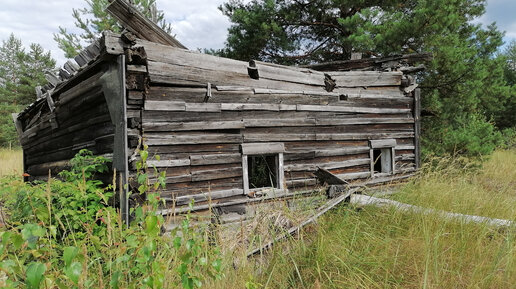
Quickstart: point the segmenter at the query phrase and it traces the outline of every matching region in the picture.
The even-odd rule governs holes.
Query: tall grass
[[[23,171],[23,155],[20,149],[9,150],[9,149],[0,148],[0,177],[8,175],[19,174],[21,175]]]
[[[372,207],[358,209],[343,206],[327,215],[315,226],[307,229],[299,236],[301,240],[282,243],[268,255],[251,260],[236,271],[228,272],[224,284],[214,284],[212,288],[245,288],[246,284],[248,288],[514,288],[516,281],[516,229],[498,229],[482,224],[468,224],[446,219],[436,215],[422,215]],[[425,168],[420,176],[410,183],[402,187],[400,193],[391,197],[399,201],[434,208],[463,213],[516,220],[516,151],[498,151],[481,165],[449,160],[441,163],[439,168]]]
[[[401,212],[391,208],[381,209],[373,207],[357,208],[342,206],[320,218],[318,224],[307,228],[291,240],[277,244],[271,253],[248,260],[245,256],[246,248],[230,250],[224,255],[222,280],[204,279],[203,288],[305,288],[309,289],[330,288],[514,288],[516,283],[516,228],[495,228],[482,224],[470,224],[444,219],[438,215]],[[159,234],[160,225],[150,213],[143,227],[133,226],[127,232],[122,230],[121,220],[114,230],[109,219],[115,215],[106,215],[108,227],[102,237],[90,236],[74,248],[83,248],[85,259],[79,283],[87,287],[85,281],[91,279],[90,288],[105,288],[120,276],[121,288],[129,284],[140,284],[143,278],[160,276],[164,283],[154,288],[178,288],[182,279],[177,268],[182,268],[182,262],[190,265],[184,274],[202,275],[204,271],[195,269],[210,264],[218,268],[219,263],[206,262],[205,256],[218,258],[218,251],[208,245],[216,242],[216,238],[203,231],[178,234],[185,237],[178,250],[173,250],[174,236],[161,238]],[[482,164],[459,160],[435,160],[434,166],[422,168],[420,175],[400,188],[400,192],[389,197],[406,203],[455,212],[516,220],[516,151],[498,151]],[[45,276],[71,284],[68,276],[58,265],[62,263],[53,250],[43,253],[54,258],[52,262],[40,262],[49,266]],[[58,186],[54,196],[62,196],[61,190],[68,192],[76,185],[52,182],[53,186]],[[21,153],[1,151],[1,161],[13,159],[13,155],[18,154],[21,165]],[[14,181],[5,187],[17,191],[15,185],[24,188],[20,181]],[[198,266],[191,262],[192,251],[197,253]],[[31,251],[24,251],[22,256],[33,258]],[[15,271],[20,280],[26,275]],[[51,215],[46,215],[35,215],[44,219]],[[153,245],[155,240],[160,245],[159,249]],[[47,186],[41,185],[43,195]],[[40,246],[44,251],[51,246]],[[200,246],[193,251],[192,244]],[[1,169],[9,166],[2,162]],[[274,214],[271,219],[280,220]],[[110,268],[103,272],[105,264]]]

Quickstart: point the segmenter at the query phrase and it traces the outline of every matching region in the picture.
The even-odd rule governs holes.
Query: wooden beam
[[[162,44],[184,49],[188,49],[177,40],[166,32],[153,22],[148,19],[133,6],[124,0],[110,0],[111,4],[107,7],[106,11],[119,21],[121,25],[136,35],[138,38]]]
[[[263,253],[266,250],[270,248],[277,242],[287,238],[293,235],[298,233],[304,227],[314,222],[321,216],[336,206],[349,198],[353,191],[348,191],[340,196],[327,202],[326,204],[319,208],[317,212],[312,216],[300,224],[291,228],[283,234],[277,237],[273,240],[260,247],[255,249],[248,253],[247,257],[251,257],[255,255]]]
[[[349,184],[346,181],[333,174],[327,170],[319,167],[314,173],[314,174],[318,179],[321,183],[325,183],[329,185],[338,185]]]
[[[315,64],[310,65],[302,66],[301,67],[314,69],[320,71],[328,71],[337,70],[346,71],[356,69],[364,69],[385,68],[390,63],[398,63],[402,61],[412,64],[417,62],[430,61],[433,57],[430,53],[425,53],[419,54],[415,53],[413,54],[401,55],[382,58],[373,58],[359,59],[339,61]]]
[[[359,195],[353,194],[350,199],[350,204],[357,206],[369,206],[371,205],[377,207],[393,207],[400,211],[416,213],[424,215],[436,214],[436,215],[449,220],[455,220],[460,222],[469,223],[484,224],[496,227],[512,227],[516,225],[514,221],[484,217],[480,216],[468,215],[421,207],[403,203],[392,200],[379,198],[363,195]]]
[[[283,143],[243,143],[245,144],[241,144],[241,148],[242,154],[248,155],[259,154],[270,154],[281,153],[285,152],[285,148]]]
[[[100,79],[112,122],[115,127],[115,135],[113,153],[113,167],[118,173],[120,189],[120,207],[122,219],[129,226],[129,216],[128,181],[128,176],[129,170],[128,166],[127,135],[126,94],[125,55],[120,55],[114,60],[107,63],[106,72]]]
[[[371,140],[369,141],[371,149],[372,148],[391,148],[396,146],[396,140],[394,139],[383,139],[381,140]]]
[[[23,134],[23,130],[21,122],[18,119],[18,113],[12,113],[11,115],[15,125],[18,135],[18,136],[20,140]]]
[[[421,92],[419,88],[414,91],[414,109],[415,131],[414,137],[415,151],[415,161],[416,169],[419,169],[421,166],[421,150],[420,146],[421,124],[421,95],[420,97]]]

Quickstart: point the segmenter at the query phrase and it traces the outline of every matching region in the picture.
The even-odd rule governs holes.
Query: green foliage
[[[67,32],[66,28],[60,27],[58,33],[54,34],[54,40],[58,43],[58,47],[64,52],[66,57],[71,58],[79,54],[85,45],[91,43],[98,37],[100,32],[107,31],[119,32],[123,29],[117,22],[106,10],[109,4],[109,0],[86,0],[87,8],[73,9],[72,15],[75,21],[75,26],[82,32],[79,34]],[[172,31],[171,25],[164,20],[164,13],[156,8],[156,0],[135,0],[131,3],[147,17],[158,25],[168,33]]]
[[[72,167],[70,171],[64,171],[59,174],[65,181],[54,180],[29,186],[14,187],[7,185],[0,186],[3,195],[8,194],[14,196],[6,200],[7,206],[13,210],[10,219],[13,225],[18,225],[34,223],[43,223],[54,232],[56,237],[62,239],[67,238],[82,239],[86,237],[86,232],[90,230],[96,233],[105,229],[105,224],[96,221],[101,215],[113,193],[102,188],[102,182],[94,179],[95,174],[106,172],[108,160],[102,157],[93,157],[91,153],[82,149],[71,161]]]
[[[504,61],[504,75],[508,85],[510,85],[510,90],[508,93],[509,96],[507,101],[504,106],[503,110],[497,116],[496,122],[498,126],[502,129],[507,129],[511,128],[516,129],[516,41],[513,40],[507,47],[499,57],[501,61]]]
[[[11,34],[9,38],[3,41],[0,47],[0,146],[5,147],[18,145],[18,138],[11,114],[18,112],[25,106],[36,100],[35,91],[35,87],[46,83],[44,72],[52,71],[55,66],[55,61],[51,57],[50,52],[45,52],[43,48],[38,44],[31,44],[28,51],[24,48],[20,39]]]
[[[232,22],[225,48],[211,53],[246,61],[255,59],[285,64],[306,64],[349,59],[351,52],[361,52],[366,57],[379,57],[397,54],[431,52],[434,58],[432,62],[427,64],[427,71],[417,74],[422,93],[424,115],[434,115],[423,119],[423,135],[427,151],[450,154],[456,152],[474,155],[481,153],[490,153],[499,141],[499,133],[490,127],[502,128],[514,126],[514,117],[516,113],[514,86],[508,85],[513,74],[509,74],[504,57],[496,57],[497,49],[502,45],[502,35],[494,24],[484,27],[471,21],[483,15],[485,8],[485,0],[466,0],[406,1],[402,0],[376,1],[325,0],[321,1],[255,0],[248,2],[230,0],[219,8]],[[486,149],[478,149],[479,139],[486,144]],[[466,120],[474,119],[474,124],[465,125]],[[447,140],[454,133],[460,134]],[[443,143],[450,143],[442,148]]]
[[[424,151],[424,155],[429,155],[433,154],[442,155],[450,154],[455,155],[464,155],[472,157],[478,157],[491,154],[497,147],[503,144],[503,140],[502,133],[496,129],[494,125],[482,119],[482,116],[475,115],[471,115],[461,119],[457,119],[455,124],[443,126],[442,124],[436,124],[441,126],[441,129],[434,131],[440,135],[432,135],[430,138],[428,132],[422,139]],[[425,123],[425,129],[434,132],[431,127],[426,128],[426,125],[433,126],[433,120],[440,122],[441,120],[432,119]],[[441,140],[437,143],[432,137]]]
[[[35,93],[34,88],[47,82],[44,74],[55,69],[55,60],[53,60],[49,52],[45,52],[41,45],[37,44],[31,44],[29,51],[25,50],[20,39],[11,34],[9,38],[3,41],[2,46],[0,46],[0,103],[7,103],[15,105],[27,105],[35,101]]]
[[[4,147],[15,146],[19,145],[18,136],[11,114],[21,111],[21,106],[13,104],[8,104],[0,102],[0,147]]]
[[[209,245],[206,231],[190,228],[189,217],[183,222],[183,226],[171,232],[171,236],[165,236],[161,234],[165,219],[155,212],[160,204],[158,186],[150,186],[146,171],[146,161],[140,162],[139,178],[149,191],[141,192],[149,197],[146,203],[134,209],[135,214],[130,227],[124,224],[115,208],[108,206],[107,202],[112,196],[110,189],[117,190],[113,187],[103,188],[101,183],[94,180],[96,174],[105,173],[107,160],[101,157],[96,157],[86,150],[82,150],[71,160],[72,168],[59,174],[66,182],[49,178],[47,183],[27,184],[13,178],[0,180],[0,193],[5,211],[10,212],[6,222],[8,230],[0,229],[0,275],[0,286],[10,288],[101,288],[109,284],[110,288],[195,288],[201,288],[206,280],[222,278],[221,256],[219,252]],[[140,155],[149,155],[144,149]]]

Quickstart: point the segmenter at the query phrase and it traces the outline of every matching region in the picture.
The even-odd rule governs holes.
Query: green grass
[[[341,207],[323,218],[317,226],[310,227],[299,236],[300,240],[285,242],[276,247],[270,255],[247,262],[236,271],[228,271],[223,284],[214,284],[212,288],[245,288],[245,283],[252,280],[256,288],[512,288],[516,282],[516,230],[491,228],[483,224],[465,224],[457,221],[445,220],[438,216],[399,212],[392,209],[382,209],[367,207],[360,210],[345,207]],[[407,203],[456,212],[516,220],[516,151],[498,151],[479,168],[466,162],[448,161],[437,169],[425,168],[417,179],[402,187],[401,192],[390,198]]]
[[[23,155],[21,150],[19,149],[12,150],[0,148],[0,177],[4,176],[17,174],[21,175],[23,172]]]
[[[357,208],[341,206],[321,218],[316,225],[309,226],[293,239],[277,244],[269,254],[251,259],[245,259],[246,245],[229,250],[224,255],[223,280],[214,281],[208,278],[202,288],[305,288],[309,289],[328,288],[513,288],[516,283],[516,228],[506,229],[493,228],[482,224],[467,224],[429,214],[423,215],[373,207]],[[401,202],[448,211],[489,217],[516,220],[516,150],[497,152],[480,164],[462,160],[435,160],[432,167],[424,167],[416,178],[400,188],[400,192],[388,197]],[[92,250],[88,255],[92,264],[108,264],[118,256],[126,254],[127,244],[119,230],[109,230],[108,239],[102,237],[100,247],[89,246]],[[164,247],[155,253],[153,262],[165,278],[166,289],[179,285],[178,268],[180,257],[174,249]],[[9,168],[8,173],[21,165],[21,153],[0,151],[2,169]],[[102,266],[89,265],[88,272],[80,278],[93,278],[95,286],[108,288],[109,275],[97,278]],[[113,271],[131,272],[135,270],[154,269],[154,265],[135,269],[130,260],[113,265]],[[207,256],[211,256],[213,248],[208,246],[214,239],[205,234],[197,236]],[[64,278],[58,268],[49,267],[46,276]],[[142,237],[142,244],[131,253],[131,258],[139,257],[146,239]],[[12,182],[8,187],[22,186],[18,180]],[[143,229],[134,226],[135,234]],[[11,164],[4,165],[4,159]],[[232,237],[238,239],[238,233]],[[157,273],[144,271],[152,275]]]

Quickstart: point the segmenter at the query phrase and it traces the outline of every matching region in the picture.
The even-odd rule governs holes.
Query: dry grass
[[[23,155],[21,150],[14,150],[4,149],[0,148],[0,177],[16,174],[22,174],[23,168]]]
[[[209,288],[427,288],[513,288],[516,283],[516,228],[501,230],[481,224],[467,224],[443,219],[435,215],[420,215],[412,213],[403,213],[390,209],[365,208],[361,210],[346,207],[342,207],[324,217],[318,225],[307,229],[295,240],[283,243],[268,255],[244,263],[235,270],[227,270],[225,279],[217,284],[210,284]],[[402,192],[391,197],[403,202],[450,211],[516,220],[516,151],[498,151],[480,167],[475,170],[466,162],[447,163],[437,170],[426,168],[420,177],[403,187]]]

